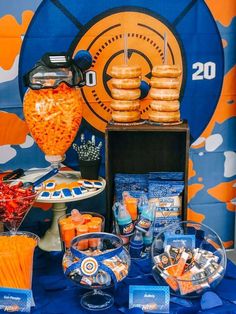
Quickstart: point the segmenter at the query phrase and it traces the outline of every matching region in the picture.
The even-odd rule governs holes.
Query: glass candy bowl
[[[225,272],[227,259],[225,250],[221,240],[217,234],[210,228],[202,224],[189,221],[183,221],[183,222],[172,224],[162,230],[154,240],[152,247],[153,271],[153,275],[158,285],[169,285],[171,294],[180,297],[195,298],[199,297],[207,290],[212,290],[219,284],[223,277]]]
[[[65,153],[73,141],[76,135],[80,125],[82,117],[82,105],[80,91],[77,87],[71,87],[63,83],[62,83],[55,88],[38,89],[36,90],[29,88],[24,97],[24,115],[31,134],[38,145],[45,154],[46,156],[46,160],[57,166],[58,166],[63,159]]]
[[[107,293],[101,292],[102,289],[111,287],[124,279],[128,275],[130,264],[130,257],[127,250],[123,246],[123,242],[118,236],[111,234],[100,232],[95,233],[89,233],[75,237],[71,243],[71,248],[65,252],[63,259],[63,267],[65,275],[74,282],[78,284],[82,287],[94,289],[94,290],[83,295],[81,299],[81,305],[85,308],[91,310],[103,310],[112,306],[114,302],[113,296]]]
[[[22,182],[18,181],[2,181],[0,184],[0,221],[4,223],[5,227],[12,233],[15,234],[23,221],[26,215],[34,203],[38,194],[30,187],[25,189],[22,185]]]

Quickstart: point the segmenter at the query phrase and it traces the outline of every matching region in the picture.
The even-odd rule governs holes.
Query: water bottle
[[[145,193],[143,193],[140,197],[138,203],[138,211],[139,217],[143,211],[143,210],[147,209],[148,205],[148,199]]]
[[[131,217],[129,213],[124,206],[120,204],[118,211],[117,220],[117,221],[119,228],[120,234],[125,236],[129,236],[133,233],[134,227]]]
[[[150,252],[153,240],[153,225],[151,225],[151,226],[144,236],[143,239],[144,244],[143,251],[144,255],[150,255]]]
[[[137,223],[135,227],[139,230],[145,233],[149,230],[154,219],[154,206],[149,204],[149,206],[143,210]]]
[[[144,244],[143,239],[142,232],[138,230],[135,230],[135,234],[132,237],[130,241],[129,251],[131,258],[140,258],[142,257],[142,253]]]

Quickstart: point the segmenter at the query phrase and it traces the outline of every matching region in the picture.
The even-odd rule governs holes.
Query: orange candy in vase
[[[46,53],[37,64],[25,77],[26,84],[29,88],[24,96],[23,109],[26,121],[31,134],[38,145],[45,154],[48,161],[55,164],[59,164],[64,158],[65,153],[73,141],[78,131],[82,117],[82,104],[80,92],[78,88],[83,80],[83,75],[81,71],[70,57],[66,55],[58,56],[50,56]]]

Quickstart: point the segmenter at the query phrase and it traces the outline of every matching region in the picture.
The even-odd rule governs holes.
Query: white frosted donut
[[[178,66],[174,65],[154,65],[152,71],[152,75],[156,77],[163,77],[167,78],[169,77],[173,77],[175,78],[180,76],[182,72],[180,68]]]
[[[124,122],[122,123],[130,122],[134,122],[139,120],[140,118],[140,112],[138,111],[113,111],[112,114],[112,119],[116,122]]]
[[[179,98],[179,90],[175,89],[163,89],[151,88],[150,91],[150,96],[152,99],[159,100],[178,100]]]
[[[139,98],[141,94],[141,93],[140,89],[118,89],[112,88],[111,90],[112,98],[119,100],[135,100]]]
[[[155,111],[151,110],[149,113],[149,118],[151,121],[163,123],[168,122],[179,122],[180,120],[180,111],[171,112],[167,112]]]
[[[178,100],[169,101],[157,100],[152,100],[150,104],[151,109],[155,111],[162,111],[166,112],[173,111],[178,111],[180,106],[180,104]]]
[[[141,82],[140,78],[136,77],[138,78],[121,78],[123,79],[117,78],[113,78],[111,81],[111,83],[114,88],[125,89],[136,89],[140,87]]]
[[[141,76],[141,67],[138,65],[114,65],[116,66],[112,66],[111,71],[111,76],[115,78],[135,78]]]
[[[140,109],[140,105],[139,100],[112,100],[110,106],[112,110],[121,111],[133,111],[138,110]]]
[[[159,77],[161,78],[155,77],[153,76],[150,81],[150,85],[155,88],[172,89],[179,89],[180,85],[180,82],[178,78],[165,78]]]

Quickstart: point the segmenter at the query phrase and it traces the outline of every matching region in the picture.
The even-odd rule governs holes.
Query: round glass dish
[[[153,275],[158,285],[169,285],[171,294],[180,297],[195,298],[199,297],[207,290],[213,290],[220,282],[224,275],[227,261],[226,254],[223,244],[217,233],[210,228],[203,224],[197,223],[190,221],[183,221],[183,222],[172,224],[165,228],[155,237],[151,250],[153,265]]]
[[[66,250],[62,262],[65,275],[75,283],[81,286],[81,287],[93,289],[94,290],[83,295],[81,299],[81,305],[85,308],[91,310],[103,310],[112,306],[114,302],[113,296],[107,293],[102,292],[102,289],[111,287],[122,281],[128,274],[130,266],[130,257],[128,251],[123,246],[122,240],[117,236],[113,234],[99,232],[97,233],[89,233],[78,236],[72,240],[70,249]]]

